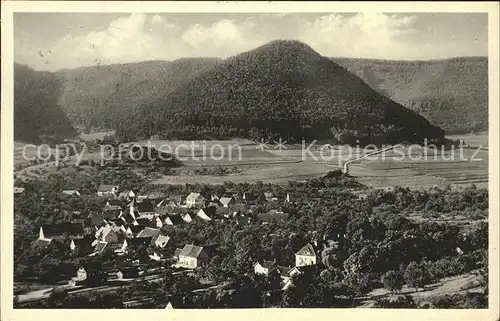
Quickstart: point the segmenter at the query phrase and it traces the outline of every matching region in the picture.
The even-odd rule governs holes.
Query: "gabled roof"
[[[148,227],[145,227],[144,229],[137,234],[136,238],[146,237],[150,237],[154,239],[156,239],[161,233],[160,229]]]
[[[62,193],[64,194],[73,196],[74,195],[80,195],[80,192],[77,190],[63,190]]]
[[[265,260],[261,262],[256,262],[254,265],[254,266],[258,264],[259,264],[263,267],[269,269],[275,266],[275,262],[273,261],[267,261]]]
[[[228,206],[231,201],[235,201],[233,197],[232,196],[230,197],[221,197],[219,200],[222,205],[227,206]]]
[[[118,199],[109,199],[108,201],[107,199],[107,204],[109,204],[109,206],[119,206],[121,209],[122,205],[122,201]]]
[[[150,219],[146,217],[140,217],[142,218],[137,218],[136,221],[138,224],[146,227],[147,226],[156,225],[156,224],[155,220]]]
[[[14,187],[14,194],[17,194],[24,193],[25,189],[26,188],[18,187]]]
[[[194,258],[198,258],[202,251],[203,251],[203,247],[198,246],[191,244],[186,244],[179,254],[179,256],[184,256]]]
[[[108,221],[117,218],[120,214],[122,210],[120,209],[105,209],[102,213],[103,218],[107,220]]]
[[[186,223],[181,216],[177,215],[170,215],[164,220],[169,219],[175,227],[175,225],[178,225],[184,224]]]
[[[131,229],[130,230],[134,235],[139,233],[146,227],[139,225],[129,225],[128,224],[127,229]]]
[[[298,251],[294,254],[297,255],[312,256],[316,256],[316,254],[313,246],[311,245],[313,244],[308,243]]]
[[[135,205],[135,209],[140,213],[145,213],[154,212],[155,210],[155,209],[153,204],[149,202],[142,202],[140,203],[136,203]]]
[[[108,244],[108,243],[103,241],[99,241],[95,247],[95,248],[94,252],[98,253],[102,253]]]
[[[48,246],[51,242],[51,240],[39,239],[37,239],[34,243],[34,248],[42,249]]]
[[[186,202],[193,202],[200,197],[205,198],[199,193],[195,193],[193,192],[189,194],[186,198]]]
[[[56,236],[60,236],[64,234],[68,234],[73,236],[76,235],[80,235],[84,234],[83,225],[79,223],[63,222],[51,225],[42,225],[43,232],[45,237]]]
[[[131,247],[138,246],[148,246],[151,244],[152,240],[152,238],[150,237],[143,237],[139,238],[134,238],[126,239],[127,245],[127,246]]]

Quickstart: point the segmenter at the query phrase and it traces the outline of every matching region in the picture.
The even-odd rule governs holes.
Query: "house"
[[[186,206],[189,208],[196,207],[202,207],[205,203],[206,199],[199,193],[190,193],[186,198]]]
[[[102,214],[103,213],[94,212],[90,212],[86,219],[86,225],[92,228],[97,230],[99,227],[104,225],[107,224],[107,223]]]
[[[14,192],[15,196],[17,194],[23,194],[25,192],[25,188],[19,187],[14,187]]]
[[[122,206],[122,201],[119,199],[108,199],[106,203],[106,207],[111,207],[115,208],[120,207],[121,210]]]
[[[180,267],[189,268],[193,269],[204,265],[208,263],[208,254],[205,252],[203,247],[198,246],[191,244],[186,244],[179,254],[178,264]]]
[[[193,220],[192,216],[188,213],[181,215],[182,219],[186,222],[188,223],[192,222],[192,218]]]
[[[218,207],[220,208],[216,208],[216,215],[219,217],[223,217],[228,218],[232,217],[233,213],[233,212],[230,208],[224,207]]]
[[[119,234],[120,232],[120,228],[118,227],[113,227],[109,225],[108,226],[104,226],[99,229],[95,234],[96,240],[99,241],[110,243],[118,243],[120,240]]]
[[[34,243],[33,247],[37,249],[43,249],[49,246],[50,245],[52,240],[50,239],[37,239]]]
[[[243,202],[250,205],[255,205],[257,201],[258,195],[251,193],[247,193],[245,192],[242,197]]]
[[[289,215],[288,213],[284,213],[283,211],[279,210],[271,210],[265,213],[261,213],[257,214],[257,218],[263,223],[261,224],[268,224],[274,222],[282,222],[288,219]]]
[[[235,198],[231,196],[232,197],[223,196],[225,197],[221,197],[220,200],[219,200],[223,207],[229,207],[234,204],[236,203],[236,202]]]
[[[170,237],[166,236],[161,233],[160,229],[151,228],[149,227],[145,227],[141,232],[137,234],[136,238],[140,238],[149,237],[151,238],[151,246],[159,247],[160,248],[164,248],[167,244],[170,239]]]
[[[265,191],[267,192],[264,192],[264,196],[267,201],[271,201],[274,197],[275,198],[273,193],[269,191]]]
[[[167,225],[172,226],[176,226],[181,225],[186,223],[186,221],[179,215],[168,215],[163,221],[164,224]]]
[[[182,251],[182,248],[176,248],[173,255],[173,259],[177,261],[179,260],[179,255]]]
[[[263,261],[262,263],[256,262],[253,267],[254,268],[254,272],[255,274],[268,275],[269,271],[274,267],[276,266],[276,263],[273,261]]]
[[[311,273],[315,270],[313,265],[308,265],[310,266],[306,266],[287,268],[280,267],[277,269],[281,270],[281,276],[283,284],[282,290],[286,290],[287,289],[293,284],[293,280],[292,278],[296,275],[306,273]]]
[[[117,279],[123,280],[124,279],[134,279],[140,276],[140,271],[138,267],[126,267],[119,269],[116,273]]]
[[[140,217],[142,218],[137,218],[136,221],[138,225],[146,227],[156,227],[156,218],[154,217],[148,218],[150,217]]]
[[[120,217],[127,225],[132,225],[136,226],[139,225],[139,224],[135,218],[134,216],[127,212],[123,213],[122,213]]]
[[[63,194],[71,196],[79,196],[81,195],[79,191],[77,190],[63,190],[62,193]]]
[[[133,238],[137,236],[145,227],[140,225],[129,225],[126,227],[125,236],[128,238]]]
[[[251,224],[252,218],[249,216],[241,215],[237,215],[236,217],[235,215],[236,224],[241,226],[245,226]]]
[[[310,265],[316,265],[317,263],[317,255],[315,250],[312,244],[308,243],[298,251],[295,254],[295,266],[298,267]]]
[[[149,216],[154,216],[155,214],[155,207],[152,202],[146,201],[145,202],[137,203],[135,204],[135,208],[140,217]]]
[[[83,237],[84,233],[83,225],[79,223],[63,222],[58,224],[48,225],[41,225],[39,232],[39,239],[47,240],[51,240],[57,238],[59,239],[67,237],[74,238]]]
[[[124,199],[131,200],[135,198],[136,196],[136,191],[132,190],[126,190],[128,191],[123,191],[119,193],[118,198],[120,199]]]
[[[107,279],[107,273],[97,267],[90,265],[80,266],[76,273],[76,276],[69,281],[69,285],[73,286],[83,284],[87,285],[91,284],[92,285],[103,284]]]
[[[80,253],[88,254],[92,253],[92,242],[91,238],[88,235],[84,237],[79,239],[72,239],[70,242],[69,247],[71,251],[77,251]]]
[[[107,222],[111,222],[110,221],[120,217],[122,215],[122,211],[121,208],[118,208],[113,206],[112,208],[105,208],[102,214],[103,219]]]
[[[196,215],[196,217],[206,221],[210,221],[212,220],[215,213],[215,208],[211,207],[212,208],[203,208],[198,211]]]
[[[116,197],[118,193],[119,189],[119,186],[101,184],[98,189],[97,194],[98,196],[105,197]]]
[[[137,238],[128,238],[124,240],[122,248],[121,247],[122,252],[127,252],[132,249],[136,250],[140,248],[145,248],[151,245],[152,239],[152,237],[143,237],[139,238],[135,237]]]

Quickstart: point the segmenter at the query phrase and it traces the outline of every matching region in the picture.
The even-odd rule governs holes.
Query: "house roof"
[[[263,267],[269,269],[275,266],[275,262],[273,261],[267,261],[265,260],[261,262],[256,262],[254,265],[260,264]]]
[[[186,198],[186,202],[194,202],[197,198],[202,197],[203,199],[203,196],[199,193],[190,193]]]
[[[80,192],[76,190],[63,190],[62,193],[68,195],[80,195]]]
[[[203,247],[198,246],[191,244],[186,244],[179,254],[179,256],[184,256],[194,258],[198,258],[200,254],[203,250]]]
[[[136,223],[136,219],[129,214],[128,213],[126,214],[121,217],[124,222],[128,224],[131,224],[132,225],[135,221]]]
[[[71,235],[80,235],[84,234],[83,225],[79,223],[64,222],[63,222],[51,225],[42,225],[44,236],[59,236],[65,234],[65,233]]]
[[[115,186],[115,185],[106,184],[102,184],[98,187],[98,191],[101,192],[111,192]]]
[[[26,188],[18,187],[14,187],[14,194],[24,193],[25,189]]]
[[[182,251],[182,249],[180,248],[176,248],[174,252],[174,257],[178,257],[179,255]]]
[[[119,206],[121,209],[122,205],[122,201],[118,199],[109,199],[108,201],[107,199],[107,204],[109,204],[109,206]]]
[[[51,242],[51,240],[38,239],[34,242],[34,246],[35,248],[39,248],[41,249],[47,247]]]
[[[154,239],[158,237],[160,235],[161,231],[158,229],[149,227],[145,227],[143,230],[138,233],[136,237],[138,238],[145,237],[150,237]]]
[[[109,221],[110,220],[117,218],[120,214],[122,210],[120,208],[118,209],[105,209],[102,213],[103,218]]]
[[[144,212],[154,212],[155,209],[153,204],[149,202],[143,202],[139,203],[136,203],[135,206],[136,209],[139,213]]]
[[[313,246],[311,245],[313,244],[308,243],[298,251],[294,254],[298,255],[311,256],[316,256],[316,254]]]
[[[151,244],[152,238],[150,237],[142,237],[140,238],[131,238],[126,240],[127,244],[127,246],[147,246]]]
[[[226,215],[232,213],[232,210],[230,208],[226,207],[220,207],[216,209],[216,213],[222,215]]]
[[[221,204],[227,206],[232,200],[234,203],[234,199],[231,195],[231,197],[221,197],[219,200]]]
[[[181,216],[177,215],[171,215],[167,217],[171,221],[173,225],[180,225],[186,223]]]
[[[257,214],[258,219],[264,222],[281,221],[282,221],[288,218],[289,217],[289,213],[285,213],[273,212],[270,211],[266,213],[261,213]]]
[[[153,224],[153,220],[150,219],[146,217],[140,217],[142,218],[137,218],[136,220],[139,225],[146,226],[151,226],[149,225]]]
[[[140,225],[128,225],[127,228],[129,228],[133,234],[137,234],[141,232],[145,227]]]
[[[108,243],[103,241],[99,241],[96,245],[95,248],[95,252],[98,253],[102,253],[108,244]]]

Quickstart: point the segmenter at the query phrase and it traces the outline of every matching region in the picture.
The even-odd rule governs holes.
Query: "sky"
[[[65,68],[75,68],[84,66],[154,60],[172,60],[185,57],[219,57],[224,58],[255,48],[275,39],[295,39],[306,43],[323,56],[385,59],[418,60],[436,59],[463,56],[487,56],[487,13],[413,13],[409,14],[379,13],[290,13],[201,14],[195,13],[118,13],[14,13],[14,60],[38,70],[54,71]]]

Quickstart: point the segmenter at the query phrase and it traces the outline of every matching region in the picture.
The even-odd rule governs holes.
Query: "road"
[[[106,292],[115,290],[120,288],[129,286],[131,284],[125,284],[123,285],[105,285],[98,287],[86,288],[82,286],[75,286],[65,285],[60,287],[67,290],[69,295],[80,294],[91,291]],[[18,296],[18,303],[24,303],[47,299],[53,291],[53,289],[56,285],[52,287],[42,289],[19,295]],[[144,280],[152,282],[159,282],[162,278],[162,274],[157,274],[153,275],[144,276]],[[184,270],[171,273],[174,275],[191,272],[195,270]],[[140,278],[123,280],[123,282],[130,282],[136,280],[141,280],[143,277],[138,277]]]

